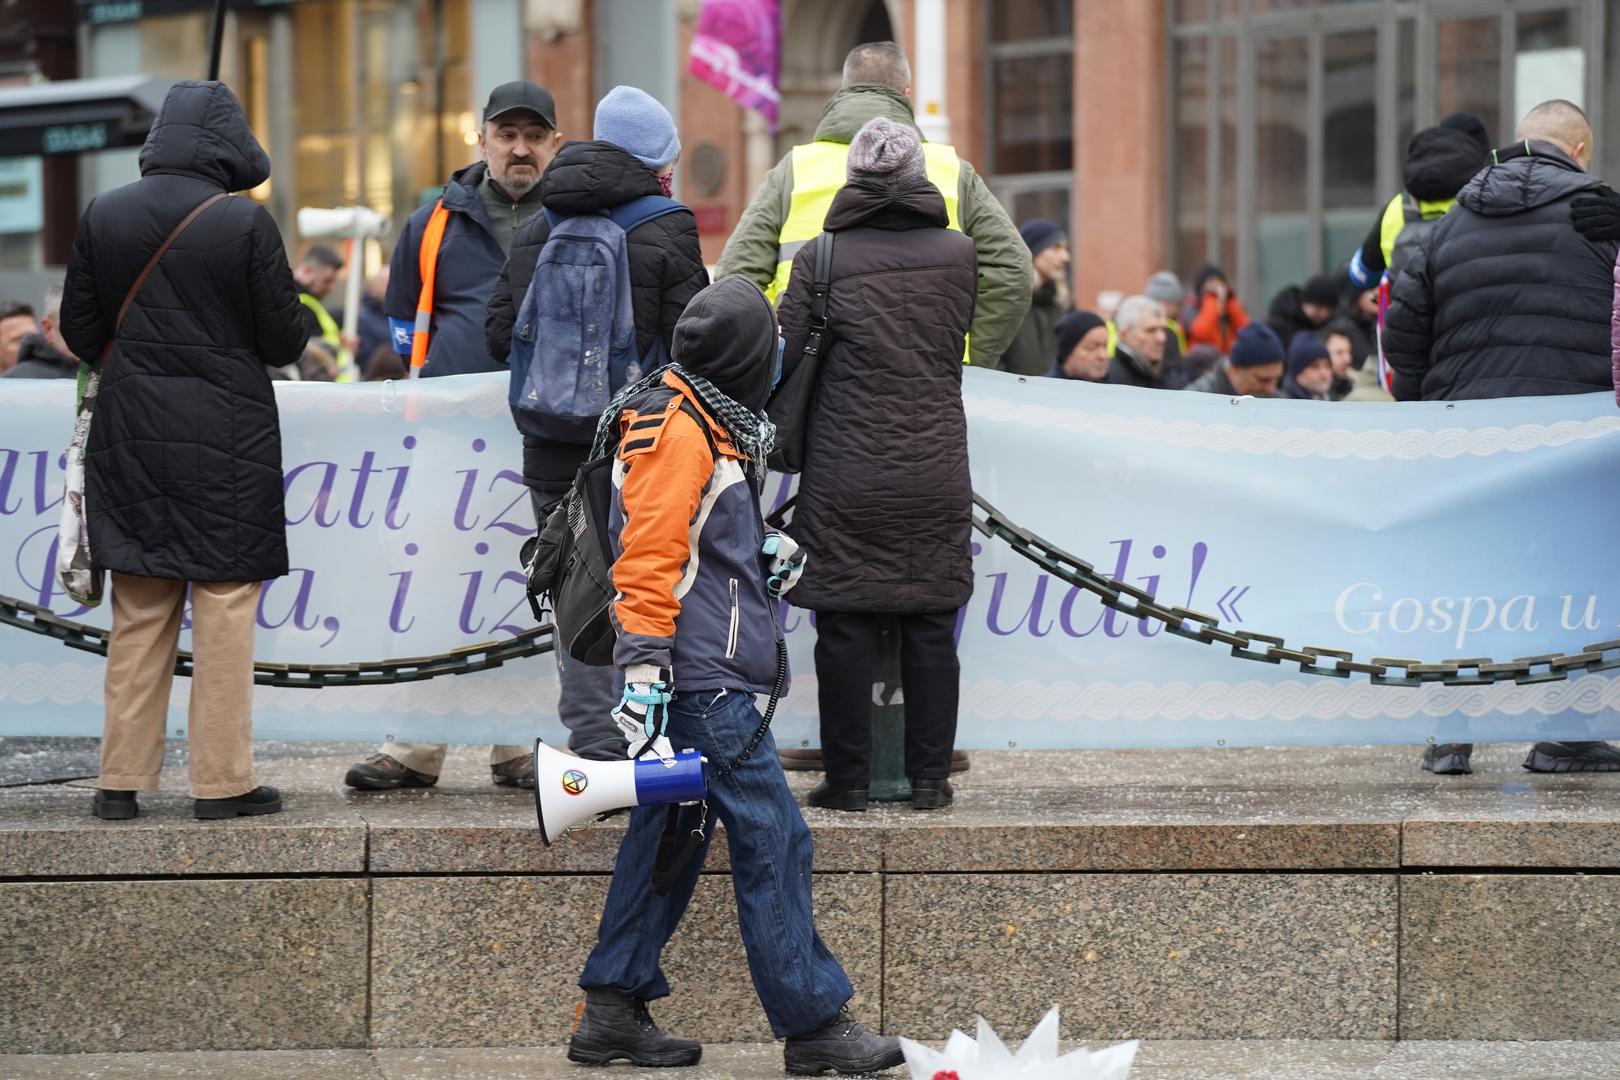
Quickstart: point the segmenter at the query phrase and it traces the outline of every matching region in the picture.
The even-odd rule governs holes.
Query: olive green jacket
[[[979,287],[970,340],[971,362],[979,366],[994,367],[1019,331],[1031,298],[1030,254],[1007,213],[971,164],[962,160],[958,199],[958,214],[963,233],[973,240],[977,257]],[[769,172],[725,246],[715,278],[742,273],[764,288],[772,282],[778,267],[778,238],[789,211],[793,182],[791,153]],[[916,127],[912,104],[903,94],[884,85],[855,85],[837,91],[824,107],[814,140],[849,143],[862,126],[878,116]]]

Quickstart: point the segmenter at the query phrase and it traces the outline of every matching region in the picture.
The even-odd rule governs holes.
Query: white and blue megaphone
[[[698,750],[687,749],[666,758],[647,756],[633,760],[601,761],[580,758],[557,751],[536,738],[534,753],[536,809],[542,838],[547,847],[573,825],[589,817],[617,809],[645,805],[695,802],[707,797],[702,755]]]

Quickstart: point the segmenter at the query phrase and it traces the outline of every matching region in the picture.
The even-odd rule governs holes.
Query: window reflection
[[[1307,110],[1301,107],[1309,98],[1309,51],[1307,38],[1299,37],[1266,41],[1256,47],[1257,171],[1257,250],[1260,296],[1251,299],[1261,301],[1290,283],[1302,281],[1310,272],[1307,244],[1307,190],[1309,135]]]

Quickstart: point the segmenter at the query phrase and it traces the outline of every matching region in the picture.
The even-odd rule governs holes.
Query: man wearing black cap
[[[1031,304],[1014,338],[995,366],[999,369],[1027,376],[1047,374],[1051,369],[1055,339],[1055,325],[1071,308],[1068,274],[1070,255],[1067,234],[1061,226],[1051,220],[1037,218],[1021,223],[1019,233],[1030,253],[1033,287]]]
[[[541,208],[541,176],[563,142],[551,93],[534,83],[519,80],[502,84],[490,92],[478,137],[481,160],[453,173],[441,198],[418,208],[408,219],[393,254],[385,303],[394,349],[425,377],[500,370],[486,350],[483,329],[486,303],[502,271],[515,229]],[[446,746],[394,742],[350,768],[344,780],[348,786],[368,790],[430,786],[437,782]],[[527,745],[492,746],[490,761],[492,782],[503,785],[533,787],[533,756]]]
[[[1339,305],[1340,291],[1333,278],[1327,275],[1318,275],[1310,278],[1303,286],[1291,285],[1284,288],[1273,298],[1265,321],[1281,342],[1290,342],[1301,331],[1314,332],[1332,318]]]

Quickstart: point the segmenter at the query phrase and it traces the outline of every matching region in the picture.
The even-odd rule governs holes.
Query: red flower
[[[940,1070],[935,1073],[931,1080],[961,1080],[956,1072],[952,1070]]]

